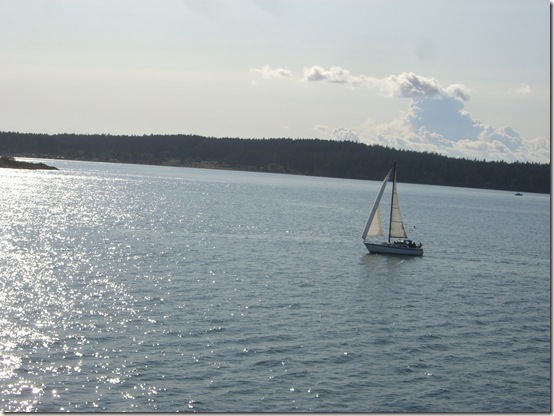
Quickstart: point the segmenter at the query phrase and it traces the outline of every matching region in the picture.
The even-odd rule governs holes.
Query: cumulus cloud
[[[377,89],[389,96],[403,98],[416,98],[420,97],[437,98],[444,96],[448,96],[463,101],[469,101],[469,92],[468,88],[461,84],[454,84],[444,88],[439,83],[435,78],[430,78],[418,75],[412,72],[405,72],[398,75],[392,75],[381,79],[364,75],[353,75],[346,69],[336,66],[326,69],[320,66],[313,66],[308,68],[304,68],[304,75],[303,80],[309,82],[325,82],[345,84],[349,84],[354,86],[363,85],[368,87]]]
[[[469,89],[461,84],[454,84],[444,87],[434,78],[425,77],[411,72],[405,72],[398,75],[393,75],[383,78],[378,78],[361,74],[355,76],[347,69],[337,66],[327,68],[317,65],[303,68],[302,82],[324,82],[340,84],[347,84],[353,86],[364,86],[378,90],[388,96],[403,98],[417,98],[421,97],[436,98],[447,96],[462,101],[469,101]],[[287,68],[274,68],[266,65],[261,68],[250,70],[261,75],[263,79],[278,78],[294,78],[292,72]]]
[[[409,110],[396,119],[388,123],[377,124],[369,120],[356,130],[356,140],[368,144],[376,144],[408,150],[434,152],[448,156],[482,160],[504,160],[509,162],[530,160],[547,164],[550,160],[550,148],[548,139],[541,137],[526,140],[513,128],[506,126],[498,128],[473,119],[463,108],[463,103],[451,97],[443,97],[439,99],[420,98],[411,101]]]
[[[456,98],[449,96],[442,96],[436,99],[420,98],[413,99],[411,103],[410,108],[406,116],[406,120],[414,130],[425,128],[443,137],[453,140],[469,139],[470,140],[477,140],[481,129],[478,122],[474,120],[463,110],[464,104]]]
[[[521,84],[519,87],[510,89],[510,93],[517,95],[529,95],[533,93],[533,92],[530,86],[526,84]]]
[[[363,81],[363,77],[351,75],[349,71],[340,67],[334,66],[327,69],[320,66],[313,66],[309,68],[304,68],[304,80],[310,82],[324,81],[332,83],[360,85]]]
[[[358,138],[356,134],[352,129],[343,127],[338,127],[333,130],[333,136],[338,139],[344,141],[358,141]]]
[[[469,101],[469,89],[465,86],[462,84],[452,84],[446,88],[446,91],[448,95],[456,99],[463,101]]]
[[[502,160],[510,162],[529,160],[542,163],[550,163],[550,148],[549,139],[542,137],[525,139],[511,127],[505,126],[498,128],[474,119],[465,111],[463,102],[451,96],[443,96],[439,98],[420,97],[411,99],[409,109],[397,118],[387,123],[376,123],[369,119],[356,129],[345,128],[347,127],[319,129],[320,133],[325,133],[324,137],[337,140],[348,140],[422,152],[433,152],[453,157],[486,160]]]
[[[398,75],[391,75],[384,80],[384,83],[389,86],[392,95],[396,97],[405,98],[416,98],[420,97],[435,98],[439,97],[446,92],[434,78],[428,78],[421,76],[419,76],[412,72],[405,72]]]
[[[286,78],[292,78],[292,72],[287,68],[273,68],[269,65],[265,65],[261,68],[255,68],[250,70],[253,72],[258,73],[261,77],[263,79]]]
[[[320,66],[304,68],[303,77],[299,79],[305,82],[325,82],[355,86],[365,86],[385,96],[410,100],[409,109],[396,119],[386,123],[378,124],[369,119],[358,127],[339,127],[317,126],[316,130],[320,137],[331,139],[357,141],[409,150],[434,152],[454,157],[494,160],[519,161],[530,160],[547,164],[550,160],[550,148],[549,139],[542,137],[524,139],[513,128],[506,126],[497,128],[475,119],[464,109],[465,103],[470,100],[470,90],[463,84],[452,84],[444,87],[435,78],[422,76],[411,72],[406,72],[381,78],[364,75],[353,75],[346,69],[336,66],[327,69]],[[255,71],[263,75],[269,72],[274,77],[296,78],[286,69],[272,69],[267,66]],[[531,94],[531,88],[525,83],[511,92],[518,94]]]

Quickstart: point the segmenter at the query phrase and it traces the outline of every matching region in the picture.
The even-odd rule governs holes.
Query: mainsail
[[[398,202],[398,199],[396,187],[396,172],[395,170],[393,181],[393,189],[391,207],[390,227],[389,232],[389,243],[391,238],[407,238],[407,236],[403,223]]]

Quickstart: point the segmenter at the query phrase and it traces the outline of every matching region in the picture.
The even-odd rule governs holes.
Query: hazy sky
[[[0,130],[43,133],[192,134],[220,137],[264,138],[282,137],[350,140],[477,159],[550,162],[550,2],[544,0],[0,0]]]

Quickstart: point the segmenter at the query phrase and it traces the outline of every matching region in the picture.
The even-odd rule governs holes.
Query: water
[[[550,196],[530,193],[518,198],[509,192],[399,184],[399,200],[411,239],[424,242],[425,254],[421,259],[369,255],[359,238],[379,183],[375,182],[256,173],[47,160],[61,171],[0,170],[0,251],[0,409],[6,411],[62,411],[337,412],[550,412]]]

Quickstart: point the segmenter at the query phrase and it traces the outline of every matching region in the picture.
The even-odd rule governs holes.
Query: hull
[[[374,243],[364,242],[364,244],[370,253],[389,254],[398,255],[421,256],[423,255],[423,249],[419,247],[408,247],[408,246],[385,242],[381,243]]]

